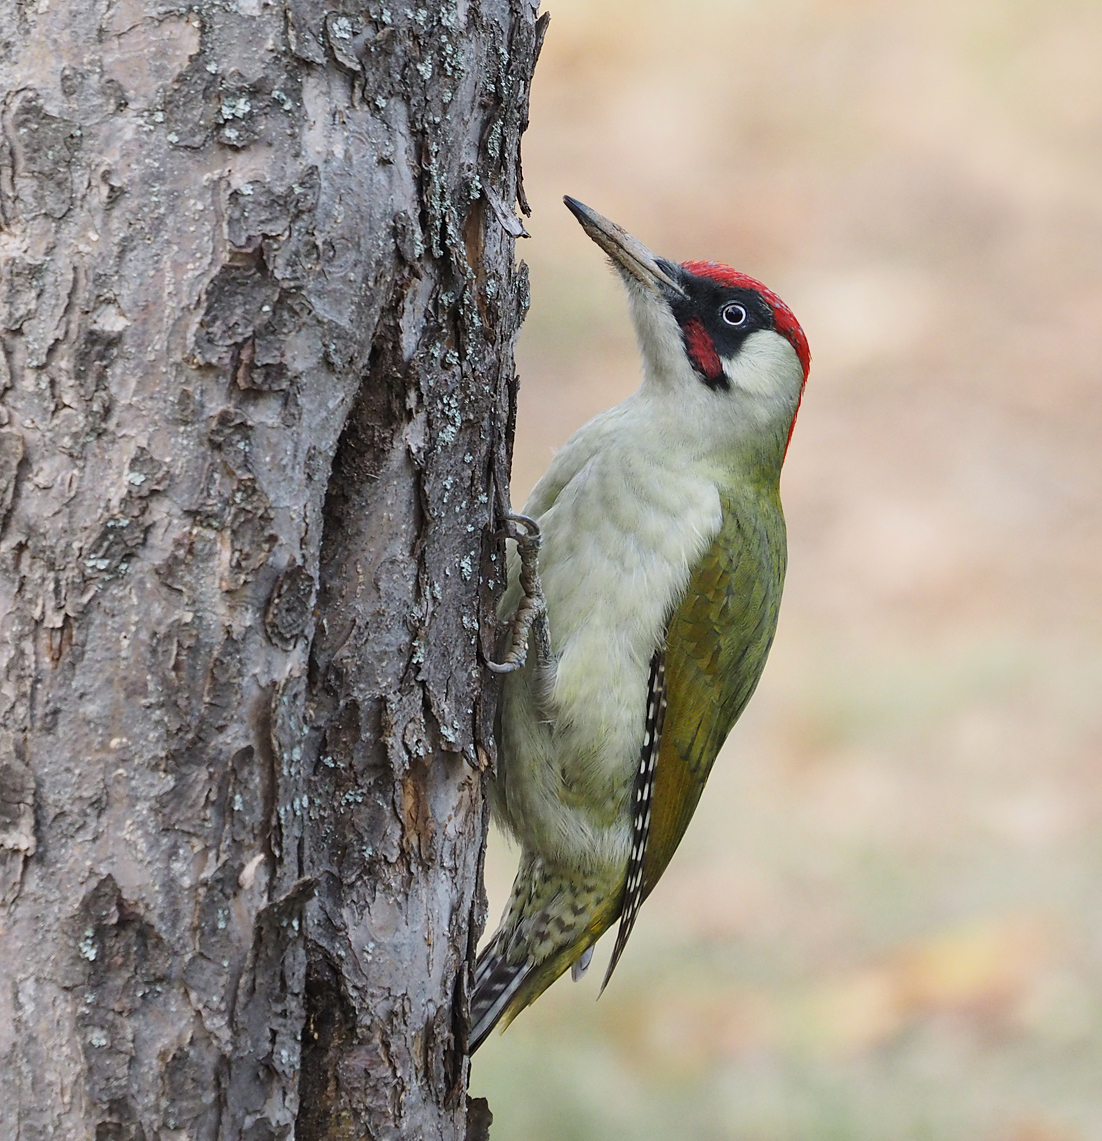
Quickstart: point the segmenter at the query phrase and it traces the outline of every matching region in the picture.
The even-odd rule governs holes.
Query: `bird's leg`
[[[512,513],[506,516],[505,534],[516,541],[520,565],[520,582],[522,597],[513,616],[508,649],[501,662],[488,661],[490,671],[501,674],[513,672],[523,667],[526,661],[530,633],[534,637],[535,643],[537,680],[541,689],[549,689],[555,675],[555,660],[551,645],[547,620],[547,605],[540,581],[539,568],[540,528],[534,520],[524,515]]]

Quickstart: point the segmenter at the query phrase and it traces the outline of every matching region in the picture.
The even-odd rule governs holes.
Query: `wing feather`
[[[644,858],[642,899],[652,891],[685,833],[719,749],[750,698],[761,675],[775,633],[786,562],[785,528],[778,495],[774,489],[751,499],[723,495],[723,524],[712,545],[693,572],[685,595],[672,614],[668,628],[665,659],[666,710],[655,775],[652,811]]]
[[[607,986],[631,934],[641,906],[667,866],[687,828],[717,754],[758,683],[775,633],[786,562],[785,529],[778,495],[774,492],[749,501],[723,496],[723,522],[717,536],[693,572],[685,594],[670,617],[664,644],[656,648],[650,669],[643,741],[631,799],[632,835],[616,941],[602,987]]]
[[[644,898],[644,861],[650,827],[659,749],[667,703],[664,660],[666,651],[661,647],[654,652],[650,669],[643,741],[631,801],[632,823],[632,839],[617,937],[601,989],[603,993],[624,950]]]

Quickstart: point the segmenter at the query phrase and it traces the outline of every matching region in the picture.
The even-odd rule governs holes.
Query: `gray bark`
[[[539,34],[531,0],[450,0],[428,7],[318,0],[175,3],[152,0],[0,0],[0,1139],[463,1138],[467,976],[484,909],[479,875],[486,820],[481,777],[493,760],[493,688],[482,663],[493,642],[514,398],[513,341],[527,301],[524,267],[514,267],[520,143]]]

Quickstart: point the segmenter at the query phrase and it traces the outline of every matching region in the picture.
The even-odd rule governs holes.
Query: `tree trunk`
[[[463,1138],[465,1130],[467,976],[484,911],[479,871],[486,821],[481,775],[492,762],[493,696],[482,661],[493,641],[514,401],[513,341],[526,304],[525,267],[514,268],[520,139],[541,28],[530,0],[452,0],[426,7],[316,0],[156,3],[151,0],[0,0],[0,1139]]]

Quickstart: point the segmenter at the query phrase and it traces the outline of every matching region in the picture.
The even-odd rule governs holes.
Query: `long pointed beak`
[[[669,263],[657,258],[648,248],[620,227],[587,206],[568,196],[564,196],[564,202],[579,221],[587,234],[599,246],[628,274],[660,295],[671,291],[680,297],[686,292],[668,271]]]

